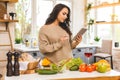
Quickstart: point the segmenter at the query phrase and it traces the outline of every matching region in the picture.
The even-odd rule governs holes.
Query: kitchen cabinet
[[[4,18],[3,19],[0,19],[0,23],[5,23],[5,26],[6,27],[5,30],[0,30],[0,32],[7,32],[8,33],[8,37],[10,42],[9,44],[4,44],[4,43],[3,44],[0,44],[0,46],[10,46],[11,47],[11,51],[14,51],[14,49],[13,49],[13,43],[12,43],[11,33],[10,33],[10,29],[9,28],[10,27],[9,24],[10,22],[18,22],[18,20],[11,20],[8,18],[8,19],[4,19]],[[18,0],[1,0],[0,2],[4,2],[6,7],[6,9],[7,9],[7,4],[8,2],[14,2]],[[7,11],[7,10],[6,10]],[[7,12],[6,12],[7,13]]]
[[[28,47],[27,47],[24,45],[17,45],[19,46],[15,45],[14,48],[16,51],[22,53],[20,54],[25,53],[27,53],[31,55],[35,58],[38,58],[43,57],[42,53],[40,53],[39,48],[39,47],[34,48]]]
[[[14,2],[14,3],[19,1],[17,0],[0,0],[0,2]]]
[[[96,52],[96,48],[98,47],[85,47],[81,48],[77,48],[73,49],[72,54],[73,52],[73,57],[76,58],[80,57],[85,63],[89,63],[88,62],[88,61],[84,54],[89,48],[91,50],[89,51],[93,54],[92,55],[95,54]],[[89,62],[92,63],[94,62],[94,57],[92,56],[90,57],[90,61]]]

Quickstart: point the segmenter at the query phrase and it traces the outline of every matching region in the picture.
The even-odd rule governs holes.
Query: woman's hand
[[[79,34],[75,40],[77,42],[81,42],[82,40],[82,36],[80,35]]]
[[[75,48],[82,40],[82,36],[80,35],[78,35],[76,39],[72,41],[72,48]]]

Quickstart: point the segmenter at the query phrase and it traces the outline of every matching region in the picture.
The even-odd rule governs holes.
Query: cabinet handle
[[[37,53],[33,53],[33,56],[37,56]]]
[[[81,52],[81,49],[77,49],[78,52]]]
[[[75,54],[72,55],[75,56]]]

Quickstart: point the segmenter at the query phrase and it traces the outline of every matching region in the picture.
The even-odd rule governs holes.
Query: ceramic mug
[[[14,20],[16,16],[16,13],[11,12],[11,13],[8,14],[12,17],[12,20]]]
[[[5,20],[8,19],[8,15],[6,14],[4,14],[4,18]]]
[[[119,47],[119,42],[115,42],[115,47]]]

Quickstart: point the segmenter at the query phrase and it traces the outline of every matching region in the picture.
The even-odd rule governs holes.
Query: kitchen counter
[[[6,77],[5,75],[5,80],[120,80],[120,72],[119,72],[112,70],[108,72],[104,73],[99,73],[96,71],[90,72],[92,73],[86,72],[72,71],[70,71],[66,70],[65,72],[52,75],[40,75],[36,73],[34,74],[27,74],[18,76]]]
[[[24,46],[26,45],[19,44],[21,45],[15,45],[14,49],[22,52],[28,52],[35,51],[39,51],[39,48],[37,47],[33,48],[29,47]]]
[[[113,50],[120,51],[120,47],[114,47]]]
[[[92,47],[97,47],[95,48],[100,47],[102,46],[99,44],[79,44],[75,47],[77,48],[81,48]]]
[[[85,61],[86,63],[87,61],[84,57],[84,53],[86,49],[87,48],[91,48],[92,49],[92,53],[95,54],[97,46],[98,48],[99,46],[100,45],[96,45],[84,44],[79,44],[76,48],[72,50],[73,55],[75,58],[79,57]],[[15,45],[14,49],[19,52],[22,53],[26,52],[30,54],[34,57],[36,58],[41,57],[43,57],[43,54],[40,53],[39,48],[39,47],[32,48],[30,47],[26,47],[26,46],[22,44],[20,45]],[[90,63],[93,63],[93,56],[92,59],[91,58]]]
[[[15,45],[14,49],[22,52],[26,52],[35,51],[39,51],[39,47],[34,48],[28,47],[27,47],[24,45]],[[96,45],[84,44],[78,44],[80,45],[76,46],[76,48],[80,48],[93,47],[100,47],[100,45]]]

